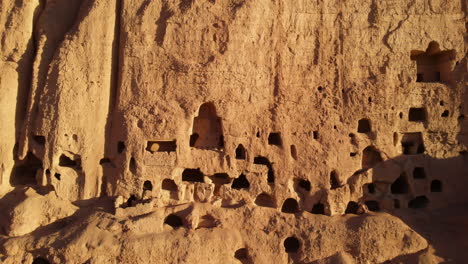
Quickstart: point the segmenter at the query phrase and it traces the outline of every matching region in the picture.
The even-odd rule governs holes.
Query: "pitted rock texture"
[[[342,1],[338,0],[5,0],[0,3],[0,124],[0,213],[0,260],[4,263],[423,263],[464,262],[468,257],[466,231],[468,192],[468,66],[467,53],[468,35],[467,4],[465,0]]]

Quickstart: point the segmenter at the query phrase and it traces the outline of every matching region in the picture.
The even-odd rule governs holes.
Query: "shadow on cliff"
[[[443,261],[438,258],[437,263],[465,263],[468,258],[468,237],[468,193],[467,189],[468,183],[468,121],[466,117],[466,111],[468,107],[468,88],[465,84],[460,107],[460,114],[457,118],[459,125],[459,131],[456,138],[462,149],[457,156],[445,159],[439,159],[425,154],[411,155],[404,155],[384,161],[377,165],[372,176],[373,184],[381,182],[380,195],[378,186],[373,186],[377,190],[373,198],[377,200],[382,199],[394,199],[393,207],[402,207],[384,211],[399,218],[420,235],[426,239],[430,245],[428,249],[412,254],[398,257],[385,263],[391,264],[396,263],[434,263],[430,255],[433,254],[444,259]],[[414,167],[417,162],[429,166],[427,175],[414,175],[415,171],[409,174],[402,172],[399,178],[392,183],[388,183],[389,175],[385,168],[394,166],[402,168]],[[466,56],[457,64],[454,70],[455,75],[460,77],[459,81],[463,85],[468,78],[468,57]],[[465,12],[467,7],[465,1],[461,1]],[[372,195],[364,195],[364,200],[370,199]],[[433,180],[440,181],[440,186],[437,181],[434,186]]]
[[[430,245],[427,249],[411,254],[398,257],[383,263],[431,263],[435,261],[442,263],[464,263],[468,257],[468,237],[468,190],[468,121],[466,117],[466,110],[468,106],[468,87],[465,86],[462,95],[459,115],[453,118],[457,118],[459,131],[456,136],[458,144],[453,146],[459,153],[449,158],[438,158],[428,155],[424,145],[422,134],[418,132],[404,134],[400,141],[394,142],[401,145],[403,155],[382,161],[381,154],[373,147],[366,148],[363,153],[363,169],[358,171],[347,180],[352,192],[358,192],[361,187],[363,196],[359,198],[359,202],[365,204],[370,211],[383,211],[397,217],[425,239]],[[466,55],[457,65],[454,70],[459,79],[461,86],[467,78],[468,61]],[[350,220],[350,224],[359,225],[356,220]],[[434,260],[434,255],[443,259]],[[368,154],[364,153],[369,148]]]
[[[443,258],[440,263],[464,263],[468,257],[468,239],[466,235],[468,231],[468,166],[467,139],[468,121],[462,111],[458,119],[460,129],[457,135],[457,139],[461,150],[458,155],[450,158],[441,159],[425,154],[424,146],[418,148],[417,153],[407,153],[400,156],[376,163],[372,167],[372,183],[360,185],[358,178],[371,171],[362,170],[355,173],[348,181],[350,185],[354,184],[354,188],[363,188],[363,196],[359,199],[372,211],[384,211],[399,218],[411,228],[427,240],[430,246],[423,251],[395,258],[383,263],[430,263],[434,260],[432,255]],[[468,99],[468,88],[465,88],[462,104],[466,107]],[[402,149],[406,149],[402,141]],[[463,63],[466,68],[466,58]]]
[[[394,215],[427,240],[431,248],[412,254],[398,257],[384,263],[418,263],[430,253],[443,258],[447,261],[441,263],[463,263],[468,257],[468,252],[464,249],[468,248],[468,239],[466,235],[468,231],[468,193],[465,188],[468,184],[468,155],[464,151],[458,156],[446,159],[439,159],[424,154],[414,155],[403,155],[382,162],[373,169],[372,183],[362,186],[364,194],[362,199],[371,211],[382,211]],[[422,161],[432,169],[422,178],[417,178],[413,175],[405,174],[404,169],[415,165]],[[433,180],[442,182],[442,185],[433,186]],[[388,180],[392,177],[396,178],[393,182]],[[395,168],[401,168],[400,174]],[[434,173],[433,168],[437,168]]]

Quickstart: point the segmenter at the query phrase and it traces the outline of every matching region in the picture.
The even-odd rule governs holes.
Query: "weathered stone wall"
[[[0,62],[0,194],[6,196],[6,212],[26,211],[27,202],[20,210],[8,203],[26,184],[41,193],[53,190],[59,199],[80,204],[85,200],[108,199],[115,202],[115,216],[86,216],[125,224],[108,232],[132,240],[126,245],[109,241],[109,256],[93,260],[104,263],[119,254],[121,261],[139,259],[137,247],[166,238],[168,214],[172,214],[189,230],[218,228],[210,234],[196,233],[192,241],[211,240],[206,250],[217,249],[220,234],[230,233],[219,255],[207,262],[218,263],[235,251],[239,260],[261,263],[296,261],[328,263],[342,259],[375,263],[427,249],[427,242],[409,227],[389,216],[363,215],[360,223],[341,219],[330,225],[324,217],[380,211],[396,215],[409,209],[416,213],[429,212],[468,201],[468,118],[467,3],[463,0],[352,1],[212,0],[15,0],[3,0],[0,4],[1,37]],[[283,241],[292,234],[300,240],[301,255],[283,254]],[[50,250],[60,261],[84,258],[93,252],[69,251],[68,255]],[[392,237],[389,249],[373,252],[366,235],[380,242]],[[201,249],[195,254],[186,253],[184,260],[189,263],[203,261]],[[29,230],[55,222],[51,216],[23,229]],[[178,233],[172,242],[188,252],[195,249],[181,241]],[[21,233],[8,225],[6,235]],[[150,253],[167,252],[163,244]],[[161,261],[168,261],[177,255],[169,252]],[[29,258],[6,249],[16,258]],[[386,230],[368,231],[380,225]],[[329,237],[319,240],[321,230]],[[26,252],[37,250],[36,246],[28,246]],[[409,246],[399,243],[408,238]],[[139,236],[152,234],[143,241]],[[146,227],[150,222],[160,227]],[[26,197],[37,197],[28,191]],[[379,249],[389,246],[377,243]],[[245,247],[248,252],[234,250]]]

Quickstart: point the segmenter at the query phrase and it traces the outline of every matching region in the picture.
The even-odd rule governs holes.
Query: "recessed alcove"
[[[194,118],[192,133],[190,140],[190,146],[197,148],[204,149],[219,149],[224,147],[224,141],[222,127],[221,118],[217,116],[216,111],[215,105],[212,103],[205,103],[200,106],[198,116]]]
[[[297,201],[293,198],[289,198],[285,200],[282,206],[282,207],[281,211],[284,213],[288,213],[293,214],[298,212],[299,210],[299,206]]]
[[[426,208],[429,204],[429,201],[426,196],[418,196],[408,202],[408,207],[414,209],[422,209]]]
[[[170,226],[174,229],[177,229],[183,226],[183,222],[181,218],[178,216],[174,214],[171,214],[167,216],[164,221],[164,224],[166,224]]]
[[[413,107],[409,109],[408,119],[412,122],[425,122],[426,120],[426,112],[425,108],[421,107]]]
[[[161,186],[162,190],[171,191],[178,191],[178,187],[175,182],[171,179],[164,179],[162,182]]]
[[[404,133],[401,141],[402,149],[403,154],[408,155],[410,155],[421,154],[425,152],[425,149],[423,141],[422,133],[420,132],[416,132],[414,133]]]
[[[357,128],[358,133],[367,133],[371,132],[371,124],[369,119],[360,119],[358,122],[358,130]]]
[[[120,155],[121,152],[122,154],[125,149],[125,143],[123,141],[119,141],[117,144],[117,151]]]
[[[345,212],[345,214],[356,214],[358,213],[359,205],[359,204],[353,201],[349,201],[351,202],[348,202]]]
[[[325,215],[325,208],[323,204],[319,202],[315,204],[314,205],[311,211],[312,214],[320,214]]]
[[[439,180],[435,180],[431,181],[431,183],[430,188],[431,192],[442,192],[442,182]]]
[[[330,177],[330,189],[336,189],[340,187],[340,185],[337,172],[334,169],[332,172],[331,170]]]
[[[258,206],[265,207],[275,208],[275,203],[273,199],[269,194],[265,193],[262,193],[258,195],[255,200],[255,204]]]
[[[362,169],[366,169],[371,168],[383,161],[383,160],[380,153],[376,148],[372,146],[368,146],[363,150],[362,159]]]
[[[300,188],[308,192],[311,190],[311,184],[309,180],[301,179],[303,180],[299,180],[298,185]]]
[[[46,141],[46,140],[45,136],[36,135],[32,137],[34,141],[38,144],[42,146],[45,145]]]
[[[182,181],[195,182],[204,182],[204,176],[200,169],[185,169],[182,174]]]
[[[167,141],[148,141],[147,144],[146,150],[149,152],[153,153],[156,152],[172,152],[176,151],[177,145],[176,140],[169,140]]]
[[[217,173],[212,176],[212,180],[214,184],[219,185],[229,184],[232,181],[227,173]]]
[[[413,178],[416,179],[425,179],[426,177],[425,169],[422,167],[415,167],[413,171]]]
[[[375,212],[380,211],[380,206],[378,202],[374,200],[368,200],[370,201],[366,201],[365,204],[367,207],[369,211],[373,211]]]
[[[285,250],[286,253],[297,253],[300,247],[300,241],[295,237],[289,237],[285,239],[283,243]]]
[[[375,185],[373,183],[369,183],[364,185],[365,189],[367,189],[367,193],[370,194],[375,194]]]
[[[25,158],[21,160],[16,161],[11,174],[10,180],[10,184],[14,186],[18,185],[37,184],[36,177],[37,171],[42,169],[42,161],[35,156],[32,152],[28,152]]]
[[[153,190],[153,186],[151,182],[151,181],[148,180],[144,182],[143,186],[143,190],[146,191],[151,191]]]
[[[247,263],[249,257],[248,250],[247,248],[241,248],[237,250],[236,250],[234,254],[234,257],[239,260],[242,262],[240,263]]]
[[[291,145],[290,147],[291,157],[295,160],[297,160],[298,156],[297,155],[297,150],[295,145]]]
[[[59,166],[64,167],[78,167],[80,162],[80,160],[79,159],[75,160],[70,159],[69,157],[63,154],[62,154],[59,159]]]
[[[275,177],[274,178],[274,173],[272,165],[268,159],[268,158],[262,156],[258,156],[254,158],[254,164],[263,165],[267,166],[268,170],[268,172],[267,179],[268,183],[274,183]]]
[[[452,81],[452,73],[453,63],[456,57],[456,53],[455,50],[441,50],[440,45],[435,41],[431,41],[425,51],[417,50],[411,50],[411,60],[416,61],[416,82],[431,83],[448,83]]]
[[[394,194],[404,194],[408,193],[409,187],[407,180],[407,177],[405,173],[403,173],[392,183],[391,188],[391,193]]]
[[[269,145],[282,146],[282,144],[281,133],[277,132],[272,132],[271,134],[270,132],[268,139],[268,143]]]
[[[246,150],[242,144],[239,144],[236,149],[235,152],[235,158],[239,160],[245,160],[246,158]]]
[[[234,180],[232,183],[231,188],[239,190],[242,189],[248,189],[250,186],[250,184],[248,180],[244,174],[241,174],[238,178],[234,179]]]
[[[50,264],[50,262],[44,258],[42,257],[36,257],[35,259],[34,257],[32,264]]]

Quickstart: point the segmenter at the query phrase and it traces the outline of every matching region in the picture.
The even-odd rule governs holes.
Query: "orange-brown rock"
[[[467,258],[468,178],[468,59],[468,5],[465,0],[297,0],[3,0],[0,4],[0,182],[0,260],[4,263],[403,263],[464,263]]]

